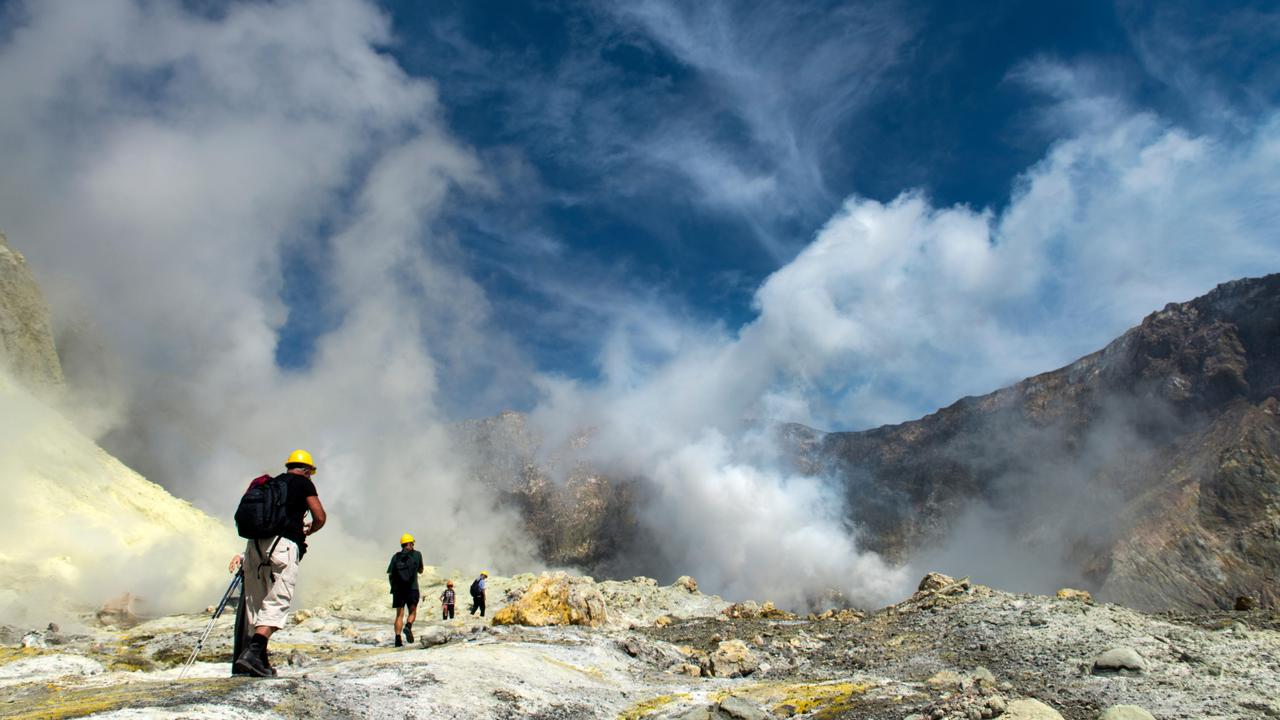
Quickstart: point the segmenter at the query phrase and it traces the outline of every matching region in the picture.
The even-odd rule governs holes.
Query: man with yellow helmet
[[[420,597],[417,577],[425,570],[422,554],[414,549],[415,539],[411,534],[405,533],[400,538],[401,550],[393,555],[387,569],[392,599],[392,607],[397,611],[394,623],[395,636],[394,643],[397,648],[402,646],[402,631],[405,642],[413,643],[412,623],[416,620],[416,612]]]
[[[270,677],[276,674],[270,664],[267,649],[269,639],[276,630],[284,627],[296,584],[298,565],[306,550],[305,538],[321,529],[328,520],[312,479],[317,469],[309,452],[299,449],[291,453],[286,460],[286,472],[275,477],[261,476],[250,485],[250,491],[258,493],[257,497],[283,497],[279,522],[273,521],[265,535],[240,533],[248,539],[242,562],[245,617],[245,634],[252,632],[246,647],[236,655],[233,670],[262,677]],[[305,521],[310,512],[310,522]]]

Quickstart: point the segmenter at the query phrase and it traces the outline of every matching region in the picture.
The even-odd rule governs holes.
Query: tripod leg
[[[178,678],[182,679],[193,664],[204,643],[211,631],[213,626],[225,607],[231,595],[235,590],[236,586],[242,583],[242,574],[237,573],[228,587],[205,629],[196,644],[195,648],[185,664]]]

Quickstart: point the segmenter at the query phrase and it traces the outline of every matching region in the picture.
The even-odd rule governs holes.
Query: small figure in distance
[[[454,581],[448,580],[445,589],[440,596],[442,605],[442,620],[454,619],[455,611],[456,594],[454,588]]]
[[[401,636],[409,643],[413,643],[412,625],[416,618],[416,612],[420,597],[418,577],[425,569],[422,554],[415,550],[415,539],[411,534],[405,533],[400,537],[401,550],[392,556],[387,569],[392,597],[392,606],[396,611],[394,626],[395,633],[394,646],[403,647]]]
[[[472,599],[472,603],[469,612],[473,616],[478,610],[481,617],[485,617],[486,597],[486,582],[488,575],[487,571],[481,571],[478,577],[474,580],[469,588]]]
[[[241,562],[244,573],[243,582],[244,633],[252,629],[247,645],[235,660],[234,669],[260,677],[274,677],[276,672],[269,662],[268,641],[274,632],[285,626],[296,584],[299,564],[307,549],[306,537],[317,532],[326,524],[327,516],[312,479],[317,470],[311,455],[306,450],[295,450],[286,461],[286,472],[273,478],[259,478],[284,489],[283,522],[275,538],[250,536]],[[309,512],[311,520],[309,524],[304,519]]]

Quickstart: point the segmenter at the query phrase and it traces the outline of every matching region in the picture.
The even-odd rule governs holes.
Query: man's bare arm
[[[311,524],[307,532],[308,535],[316,533],[324,526],[327,518],[325,511],[321,502],[317,496],[311,496],[307,498],[308,508],[311,514],[312,520]]]

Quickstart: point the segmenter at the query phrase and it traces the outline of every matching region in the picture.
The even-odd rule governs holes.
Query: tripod
[[[214,624],[224,610],[231,596],[243,580],[243,570],[239,569],[236,573],[217,607],[204,631],[200,637],[191,655],[185,664],[179,676],[181,680],[195,661],[198,654],[211,631]]]

